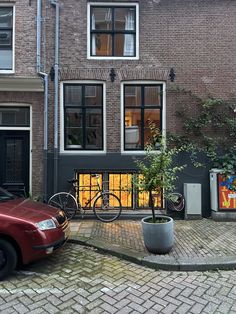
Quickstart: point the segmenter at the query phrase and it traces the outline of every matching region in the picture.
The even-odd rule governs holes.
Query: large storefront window
[[[149,195],[147,192],[139,191],[135,189],[132,183],[132,179],[133,173],[124,173],[102,172],[98,172],[99,176],[99,184],[107,190],[114,194],[120,199],[122,207],[128,209],[149,208]],[[77,172],[75,177],[79,180],[77,197],[83,208],[89,200],[96,194],[97,189],[96,185],[97,179],[91,176],[91,173],[87,173]],[[157,193],[154,193],[154,203],[155,207],[160,207],[162,202],[161,196]]]
[[[103,150],[103,85],[97,84],[64,84],[64,144],[65,150]]]
[[[140,84],[136,85],[126,84],[124,87],[124,150],[144,150],[146,144],[147,144],[150,137],[150,132],[148,126],[149,121],[153,121],[158,126],[161,131],[162,127],[162,121],[163,95],[163,87],[161,84],[153,85],[148,85]]]

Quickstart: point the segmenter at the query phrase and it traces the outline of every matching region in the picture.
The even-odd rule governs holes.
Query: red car
[[[49,206],[45,204],[22,198],[18,198],[5,190],[0,188],[0,279],[2,279],[12,272],[18,264],[28,264],[28,263],[46,256],[52,253],[63,245],[67,240],[70,232],[69,223],[63,211]]]

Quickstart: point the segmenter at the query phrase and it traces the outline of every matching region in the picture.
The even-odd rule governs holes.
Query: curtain
[[[124,56],[133,56],[134,50],[134,38],[132,34],[125,34],[124,43]],[[133,17],[132,13],[128,12],[128,13],[125,17],[125,30],[134,30],[134,15]]]
[[[92,55],[96,55],[96,34],[92,34]],[[92,14],[92,30],[95,30],[95,16],[96,15]]]

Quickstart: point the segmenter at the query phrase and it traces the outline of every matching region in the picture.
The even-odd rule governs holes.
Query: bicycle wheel
[[[65,192],[60,192],[55,194],[49,199],[48,204],[54,207],[62,209],[65,213],[67,217],[68,220],[71,220],[75,215],[78,210],[78,205],[76,200],[74,196],[69,193]]]
[[[100,221],[107,222],[111,222],[115,220],[120,216],[122,209],[121,203],[119,198],[115,195],[111,193],[107,192],[103,193],[96,198],[93,205],[93,210],[95,215]]]

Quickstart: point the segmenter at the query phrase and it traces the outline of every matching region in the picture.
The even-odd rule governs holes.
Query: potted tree
[[[165,215],[156,215],[154,203],[154,194],[161,196],[162,192],[165,199],[169,197],[170,193],[174,190],[175,186],[174,184],[177,178],[177,172],[181,171],[184,167],[184,165],[175,165],[174,158],[181,150],[180,148],[168,147],[166,138],[161,135],[158,129],[153,122],[149,122],[149,128],[151,132],[151,138],[150,143],[145,146],[145,156],[142,160],[136,158],[135,162],[138,168],[138,176],[134,176],[134,185],[140,190],[149,193],[149,202],[151,209],[152,215],[142,219],[142,225],[144,241],[146,248],[153,253],[163,254],[167,253],[172,249],[174,242],[174,234],[173,219]],[[163,210],[163,201],[161,207]]]

